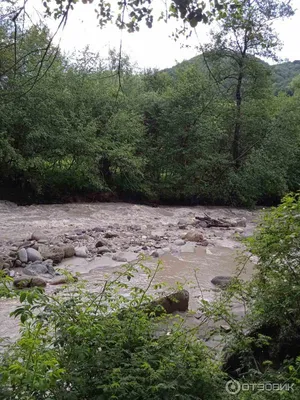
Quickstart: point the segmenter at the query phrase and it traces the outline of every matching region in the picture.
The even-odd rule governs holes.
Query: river
[[[170,287],[174,287],[178,281],[190,292],[190,309],[196,310],[201,292],[207,300],[212,299],[216,289],[211,282],[212,278],[219,275],[231,276],[235,273],[237,266],[236,256],[243,247],[239,240],[240,237],[250,235],[256,224],[258,212],[240,209],[220,207],[153,207],[122,203],[94,203],[19,206],[8,202],[0,202],[0,255],[13,251],[25,240],[29,240],[35,231],[42,237],[41,243],[56,246],[62,243],[77,246],[84,246],[87,251],[87,258],[75,257],[66,259],[56,267],[79,273],[81,279],[86,280],[88,289],[95,290],[102,285],[105,277],[123,267],[124,263],[123,256],[128,262],[144,257],[144,263],[154,269],[159,259],[162,263],[163,269],[157,274],[156,281],[165,283]],[[6,337],[13,341],[18,335],[18,322],[8,316],[18,303],[17,300],[0,300],[0,337]],[[237,228],[200,227],[195,225],[196,217],[207,215],[214,218],[244,219],[246,226]],[[200,243],[182,242],[185,236],[190,230],[200,232],[207,242],[205,246]],[[98,240],[103,238],[108,231],[113,232],[114,236],[106,240],[109,252],[101,255],[97,252],[96,244]],[[146,285],[146,275],[140,272],[131,282],[141,287]],[[251,276],[253,264],[249,262],[240,277],[247,279]],[[58,290],[56,286],[47,285],[46,291]],[[21,269],[16,269],[17,275]]]

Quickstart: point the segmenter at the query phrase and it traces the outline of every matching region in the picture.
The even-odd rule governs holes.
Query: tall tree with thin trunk
[[[281,43],[273,27],[273,21],[288,17],[293,15],[293,9],[291,5],[291,1],[273,0],[244,0],[235,2],[237,6],[229,8],[226,16],[220,20],[219,29],[217,33],[213,33],[213,39],[212,44],[208,47],[206,56],[209,64],[218,63],[219,67],[218,72],[214,77],[223,92],[229,93],[232,97],[235,104],[234,121],[232,125],[232,157],[234,164],[237,169],[241,166],[243,154],[241,150],[241,146],[243,110],[243,103],[251,81],[255,82],[259,73],[262,69],[256,66],[255,57],[276,60],[276,52],[281,48]]]

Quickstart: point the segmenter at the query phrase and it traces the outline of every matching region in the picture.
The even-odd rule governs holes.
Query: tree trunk
[[[243,70],[243,64],[241,64],[238,79],[235,95],[236,107],[236,115],[234,131],[233,146],[232,152],[233,154],[233,160],[237,169],[240,168],[241,164],[240,155],[240,150],[241,128],[241,114],[242,96],[242,92],[241,94],[242,89],[243,73],[242,68]]]
[[[112,174],[110,168],[110,160],[109,162],[108,158],[104,157],[101,161],[100,165],[100,169],[105,182],[108,186],[109,187],[111,186],[112,178]]]

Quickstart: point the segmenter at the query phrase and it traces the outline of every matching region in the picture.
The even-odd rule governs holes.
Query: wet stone
[[[80,247],[75,248],[75,255],[78,257],[86,258],[88,256],[87,252],[87,248],[84,246]]]
[[[28,248],[26,249],[28,260],[29,261],[33,261],[31,262],[38,261],[42,261],[42,256],[38,250],[32,248]]]
[[[48,268],[45,264],[39,263],[41,264],[31,264],[27,266],[23,269],[23,272],[27,275],[35,276],[48,273]]]
[[[23,263],[26,263],[28,260],[28,258],[26,250],[23,248],[18,251],[18,256],[19,260]]]

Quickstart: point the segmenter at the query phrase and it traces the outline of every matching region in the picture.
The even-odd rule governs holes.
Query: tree
[[[293,12],[290,2],[283,2],[279,0],[270,0],[266,1],[256,0],[244,0],[237,1],[238,7],[229,9],[227,13],[220,22],[220,30],[213,35],[213,44],[209,47],[210,53],[208,56],[212,60],[221,62],[225,70],[217,78],[219,83],[225,84],[225,86],[233,96],[235,104],[233,131],[232,156],[233,161],[237,169],[240,168],[244,154],[241,148],[241,143],[243,124],[243,103],[245,99],[247,86],[249,86],[249,81],[255,81],[258,77],[263,65],[258,66],[254,57],[259,57],[276,59],[276,51],[281,45],[278,37],[272,26],[272,22],[277,19],[291,16]]]

